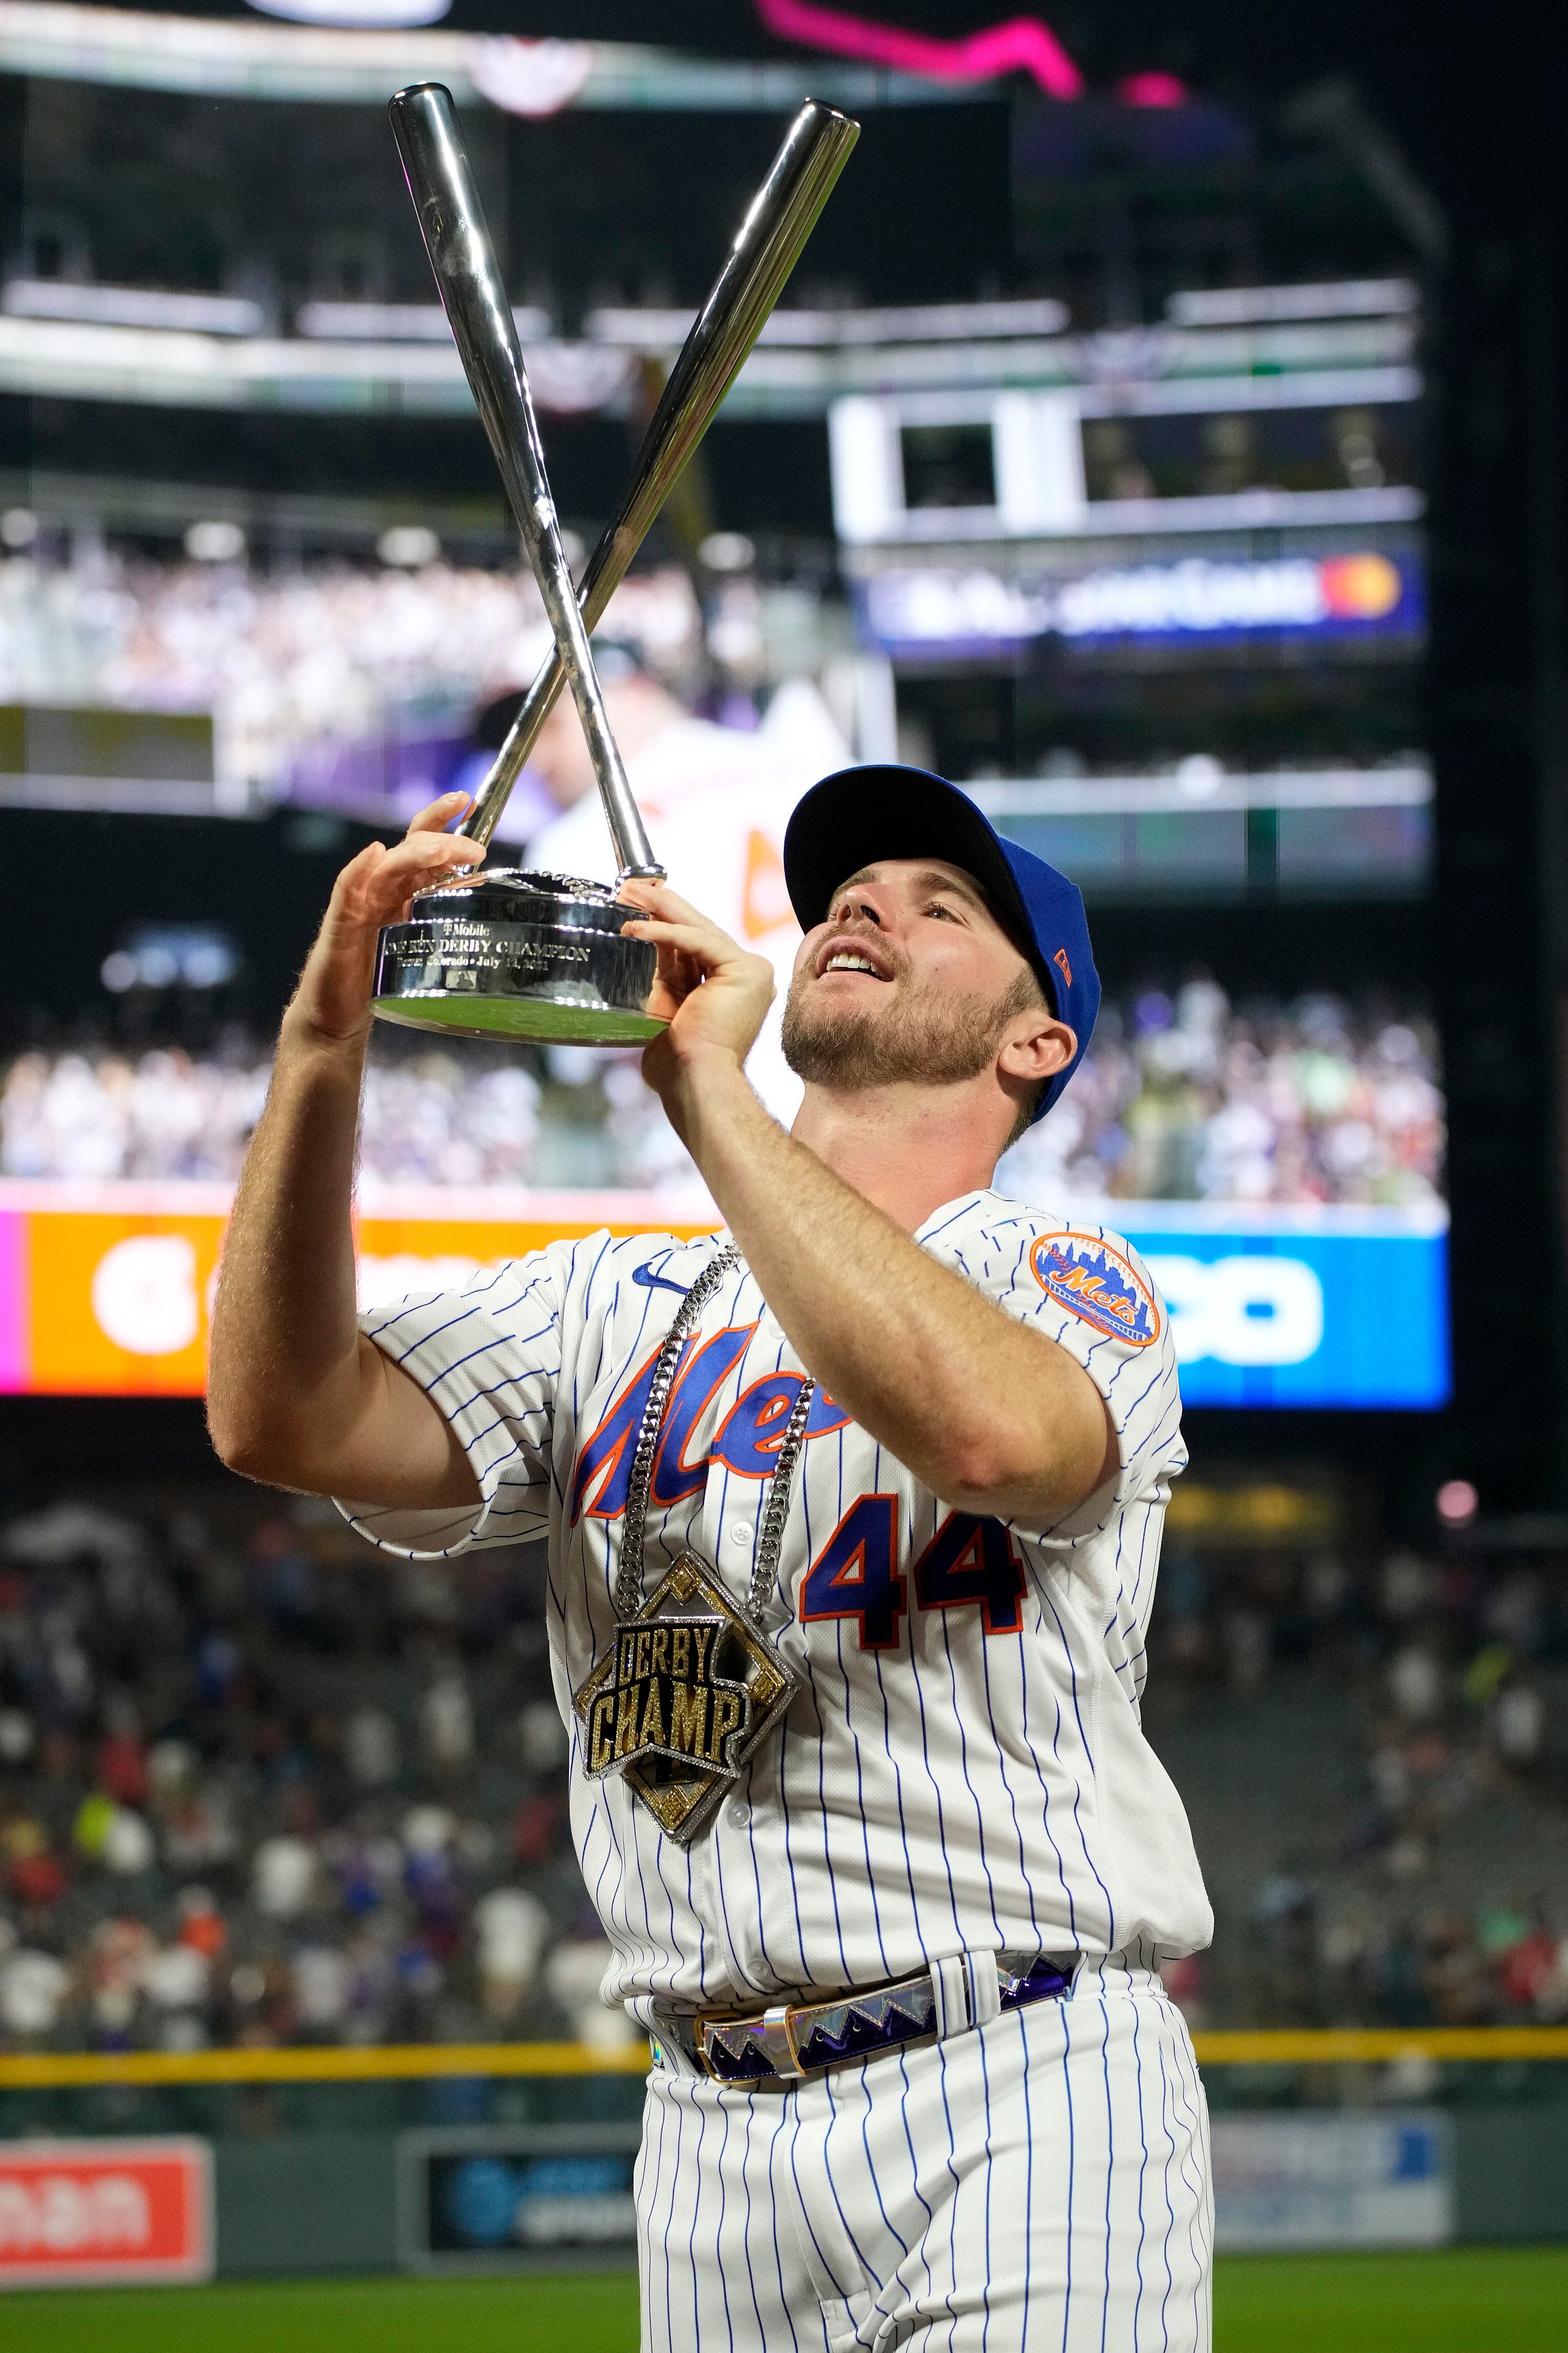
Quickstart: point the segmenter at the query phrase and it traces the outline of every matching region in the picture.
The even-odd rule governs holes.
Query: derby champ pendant
[[[643,1599],[643,1540],[654,1450],[682,1345],[706,1301],[739,1260],[731,1245],[711,1261],[686,1296],[658,1356],[631,1467],[616,1592],[616,1643],[574,1694],[590,1778],[618,1772],[670,1837],[685,1845],[705,1830],[747,1761],[784,1715],[802,1683],[768,1638],[762,1617],[773,1594],[795,1462],[802,1444],[815,1384],[806,1379],[780,1440],[757,1545],[751,1588],[745,1606],[730,1599],[717,1575],[690,1550],[682,1550],[650,1598]]]
[[[595,1778],[618,1770],[670,1836],[686,1844],[705,1827],[743,1765],[790,1704],[798,1682],[750,1617],[731,1601],[696,1555],[683,1551],[637,1617],[617,1623],[616,1645],[574,1696],[584,1724],[588,1774]]]

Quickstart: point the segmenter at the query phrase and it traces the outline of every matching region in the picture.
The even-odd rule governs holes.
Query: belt
[[[816,2003],[778,2005],[747,2015],[679,2013],[654,2008],[654,2057],[671,2073],[690,2071],[722,2084],[786,2084],[984,2023],[1005,2010],[1063,1996],[1070,1985],[1078,1957],[1006,1957],[977,1952],[934,1963],[928,1969],[875,1989]],[[672,2062],[672,2053],[686,2061],[686,2071]]]

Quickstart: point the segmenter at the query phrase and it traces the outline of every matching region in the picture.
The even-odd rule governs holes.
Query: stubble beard
[[[808,1001],[813,977],[802,974],[792,983],[783,1018],[781,1044],[787,1064],[801,1080],[838,1091],[855,1091],[912,1082],[934,1087],[965,1082],[978,1077],[992,1065],[1005,1023],[1039,996],[1033,975],[1026,969],[997,999],[954,998],[928,986],[914,988],[902,972],[889,984],[898,994],[889,1009],[814,1007]]]

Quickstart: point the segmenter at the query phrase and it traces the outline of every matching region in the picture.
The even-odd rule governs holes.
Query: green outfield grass
[[[432,2283],[393,2280],[219,2284],[201,2290],[109,2290],[93,2293],[17,2295],[0,2303],[0,2339],[8,2353],[636,2353],[636,2285],[621,2274]],[[1568,2248],[1455,2251],[1428,2255],[1227,2258],[1218,2266],[1215,2353],[1568,2353]]]
[[[1568,2353],[1568,2246],[1453,2250],[1424,2254],[1224,2258],[1216,2267],[1215,2353]]]

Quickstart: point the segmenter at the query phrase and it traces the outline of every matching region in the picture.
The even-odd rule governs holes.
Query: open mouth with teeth
[[[886,983],[891,976],[873,955],[857,944],[842,941],[830,944],[819,960],[816,969],[818,978],[833,973],[857,973]]]

